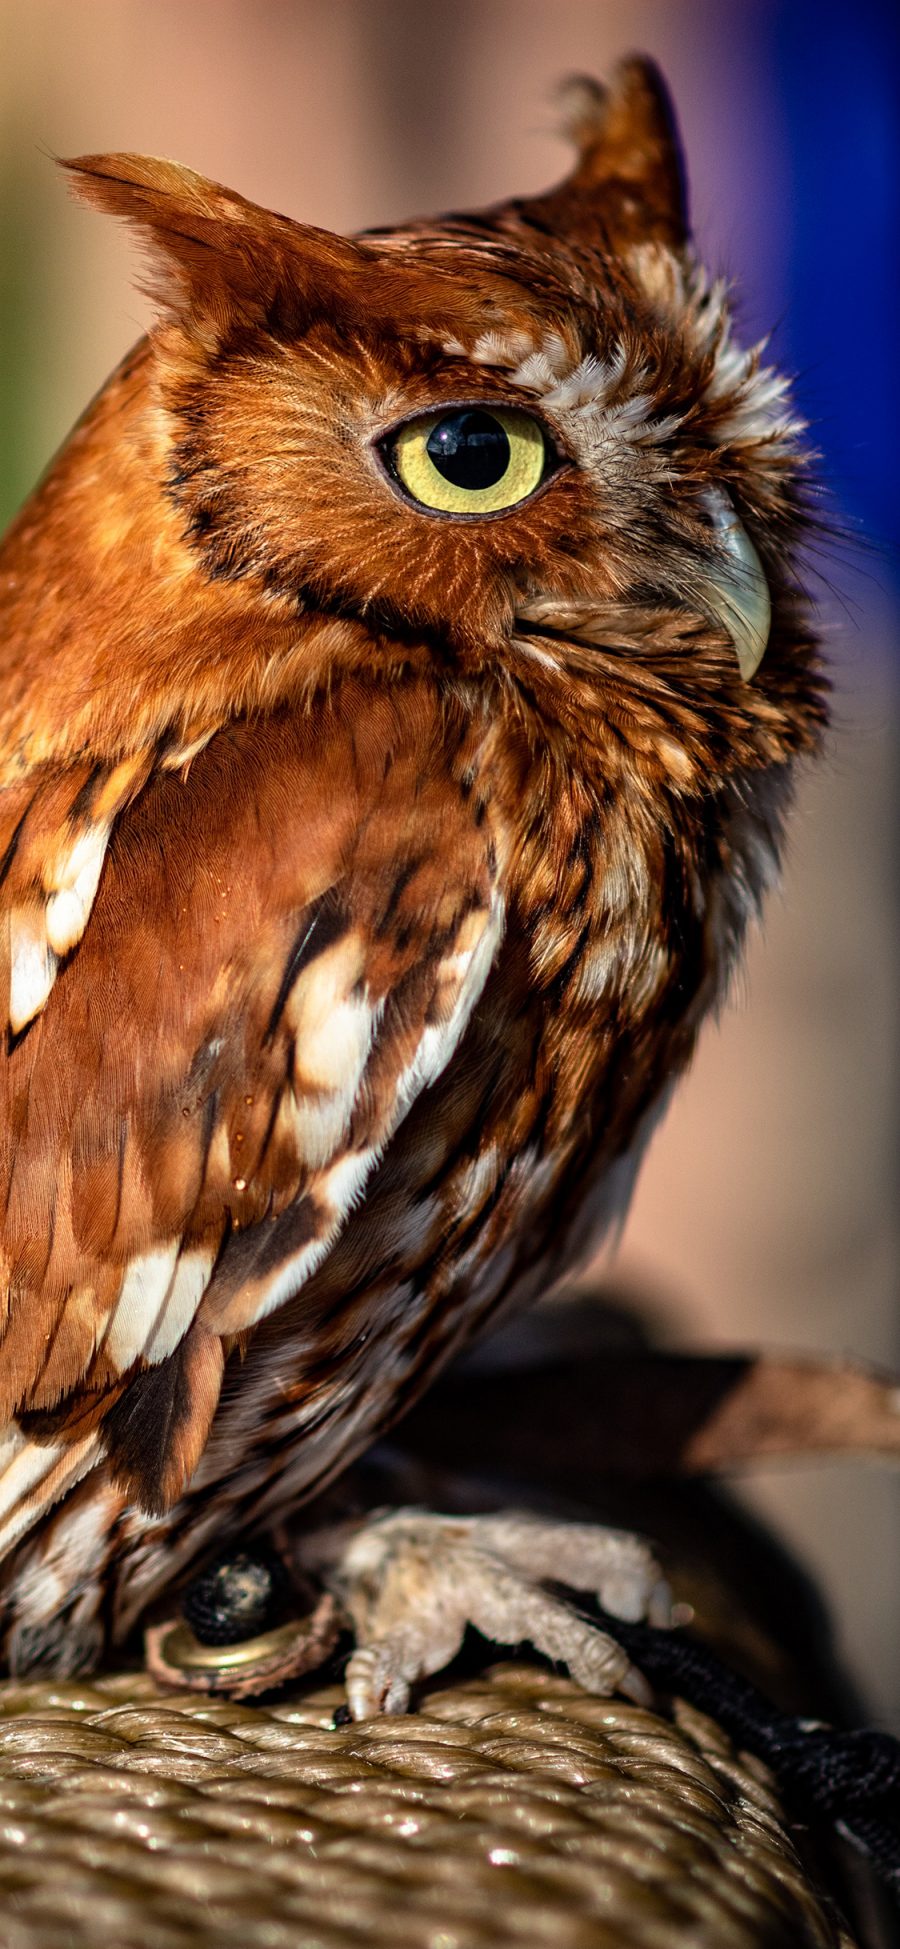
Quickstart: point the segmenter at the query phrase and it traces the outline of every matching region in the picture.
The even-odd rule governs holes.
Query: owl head
[[[589,80],[569,84],[564,109],[578,155],[572,174],[549,194],[348,240],[271,213],[175,164],[130,156],[87,157],[68,165],[81,196],[136,225],[148,250],[157,326],[113,380],[32,514],[58,542],[47,600],[63,615],[93,613],[93,630],[79,632],[76,678],[61,663],[59,616],[42,670],[41,721],[77,745],[79,723],[120,751],[171,725],[176,744],[242,701],[267,703],[335,667],[364,659],[370,674],[421,658],[542,688],[555,708],[609,711],[612,684],[621,713],[635,697],[666,719],[673,696],[682,701],[682,750],[696,710],[742,763],[780,736],[801,744],[816,713],[810,651],[798,614],[792,551],[803,521],[803,459],[784,381],[733,341],[725,289],[700,269],[689,242],[683,173],[668,95],[651,63],[625,62],[608,90]]]

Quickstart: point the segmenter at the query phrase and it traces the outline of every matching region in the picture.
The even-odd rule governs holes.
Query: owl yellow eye
[[[541,425],[527,413],[505,408],[485,409],[473,406],[431,414],[409,422],[386,442],[386,458],[391,471],[410,498],[431,511],[460,516],[482,516],[500,512],[522,502],[539,486],[553,462]]]

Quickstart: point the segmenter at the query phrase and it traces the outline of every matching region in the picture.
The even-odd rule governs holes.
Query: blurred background
[[[571,70],[602,72],[633,47],[654,54],[673,87],[686,147],[696,234],[707,262],[735,278],[744,338],[771,331],[775,358],[793,372],[846,540],[819,561],[815,592],[835,679],[835,721],[825,761],[801,791],[784,885],[750,954],[747,976],[720,1026],[707,1030],[698,1060],[650,1154],[614,1274],[663,1345],[829,1349],[900,1365],[897,1228],[896,779],[898,686],[898,237],[900,30],[895,7],[875,0],[373,0],[0,0],[0,517],[12,514],[85,403],[146,320],[128,244],[116,225],[71,205],[51,156],[125,148],[173,156],[281,211],[341,230],[535,190],[564,172],[567,156],[553,129],[552,84]],[[900,1481],[886,1469],[808,1466],[753,1472],[744,1491],[825,1587],[850,1664],[874,1711],[900,1722]]]

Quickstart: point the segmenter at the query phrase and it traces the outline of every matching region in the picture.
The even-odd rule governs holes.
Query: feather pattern
[[[0,1385],[8,1412],[41,1416],[42,1431],[82,1428],[85,1397],[90,1397],[111,1465],[136,1491],[158,1499],[137,1459],[149,1445],[165,1480],[172,1449],[196,1460],[219,1395],[213,1365],[205,1358],[203,1387],[183,1379],[187,1351],[243,1333],[297,1292],[328,1252],[401,1117],[448,1063],[487,976],[503,930],[496,866],[504,837],[476,819],[457,782],[461,763],[477,774],[486,759],[487,727],[463,727],[455,779],[440,742],[442,707],[433,686],[415,683],[372,701],[351,683],[319,713],[236,728],[196,757],[186,780],[160,777],[116,840],[82,955],[9,1063],[8,1088],[19,1109],[20,1135],[8,1154],[5,1247],[9,1272],[9,1324],[0,1344]],[[143,1369],[165,1367],[174,1393],[162,1413],[162,1381],[141,1380]],[[410,782],[423,760],[430,775],[409,821]],[[50,1256],[33,1267],[29,1246],[52,1227]],[[168,871],[158,874],[159,840],[165,834]],[[34,1113],[54,1102],[54,1122]]]

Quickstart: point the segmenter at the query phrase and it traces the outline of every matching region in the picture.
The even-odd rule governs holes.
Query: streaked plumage
[[[747,919],[773,876],[795,758],[815,747],[823,715],[817,663],[793,561],[804,520],[803,457],[784,382],[732,342],[725,292],[707,282],[687,246],[680,167],[665,98],[651,69],[626,63],[610,95],[586,83],[569,92],[576,172],[548,196],[352,241],[290,223],[171,164],[114,156],[71,165],[81,194],[137,225],[150,249],[161,322],[115,373],[11,531],[0,559],[0,984],[9,1020],[2,1123],[4,1318],[0,1352],[0,1524],[6,1651],[13,1664],[86,1662],[222,1538],[271,1523],[343,1467],[501,1307],[521,1303],[566,1269],[622,1210],[644,1141],[733,965]],[[445,518],[409,499],[390,440],[416,416],[495,407],[537,419],[548,464],[538,489],[501,513]]]

